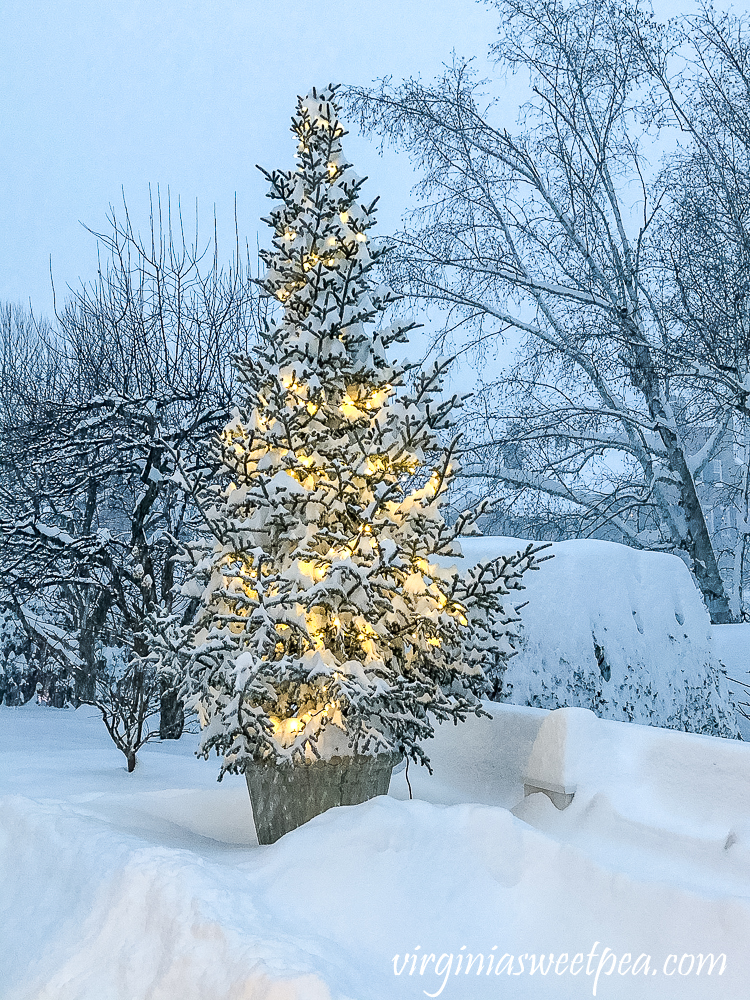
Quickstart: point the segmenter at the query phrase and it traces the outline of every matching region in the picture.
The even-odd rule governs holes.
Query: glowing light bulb
[[[340,213],[339,212],[339,217],[342,224],[347,224],[348,222],[349,216],[348,212],[344,211]]]

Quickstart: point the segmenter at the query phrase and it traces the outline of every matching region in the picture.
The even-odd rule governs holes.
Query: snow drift
[[[501,675],[499,700],[551,709],[574,706],[591,709],[600,717],[735,738],[739,734],[734,707],[724,671],[713,649],[708,612],[686,566],[677,556],[636,550],[611,541],[573,540],[553,544],[548,551],[555,557],[524,577],[525,590],[518,596],[529,603],[520,610],[524,631],[520,650]],[[483,537],[460,540],[465,561],[473,563],[525,547],[529,542],[510,538]]]

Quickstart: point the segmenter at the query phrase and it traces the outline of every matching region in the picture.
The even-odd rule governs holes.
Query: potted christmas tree
[[[261,285],[279,306],[254,355],[235,358],[242,400],[216,446],[224,478],[194,490],[208,533],[183,549],[181,557],[189,566],[183,593],[199,600],[195,618],[169,636],[167,659],[183,673],[183,691],[203,726],[200,755],[215,750],[223,759],[221,770],[246,774],[260,843],[268,843],[330,806],[356,803],[387,791],[392,766],[405,755],[427,762],[421,743],[433,734],[433,721],[460,720],[481,710],[485,658],[512,655],[517,620],[503,612],[501,600],[534,562],[534,549],[485,564],[461,576],[435,557],[460,555],[455,539],[471,525],[467,516],[448,527],[439,513],[452,473],[452,447],[441,450],[436,432],[447,427],[456,398],[439,402],[441,364],[415,378],[407,391],[404,367],[387,361],[389,346],[405,339],[411,325],[377,326],[393,295],[374,280],[373,270],[382,252],[371,241],[375,205],[362,202],[362,183],[345,159],[334,86],[300,99],[291,125],[297,141],[297,169],[270,173],[272,249],[262,254],[267,269]]]

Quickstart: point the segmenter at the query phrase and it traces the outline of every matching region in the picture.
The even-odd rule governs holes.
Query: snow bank
[[[599,719],[591,712],[577,707],[553,711],[542,720],[525,767],[524,781],[536,787],[565,788],[575,793],[579,809],[587,808],[597,796],[607,795],[611,806],[632,821],[671,830],[682,835],[737,841],[736,829],[744,829],[750,809],[750,749],[740,741],[720,739],[650,727]]]
[[[553,544],[548,551],[555,557],[524,577],[526,588],[513,603],[529,602],[520,612],[525,627],[521,651],[510,662],[502,678],[501,700],[551,709],[567,706],[587,707],[601,717],[724,736],[738,736],[737,721],[726,678],[712,646],[710,621],[700,594],[683,562],[676,556],[635,550],[617,543],[595,540],[574,540]],[[461,540],[465,561],[471,563],[524,547],[529,543],[516,539],[482,537]]]
[[[3,945],[0,949],[0,978],[3,1000],[183,1000],[331,1000],[325,980],[284,941],[264,935],[263,919],[250,896],[236,891],[235,872],[211,861],[225,850],[256,844],[246,788],[216,788],[215,771],[194,759],[195,739],[144,751],[134,774],[128,776],[119,753],[108,741],[99,716],[91,709],[61,711],[29,705],[19,709],[0,709],[0,921]]]
[[[145,747],[131,776],[92,710],[0,709],[0,979],[4,1000],[389,1000],[409,1000],[438,992],[448,1000],[513,997],[573,1000],[592,996],[598,960],[578,974],[529,972],[531,957],[611,951],[620,959],[648,956],[647,972],[600,972],[596,995],[611,1000],[733,1000],[746,994],[750,970],[750,747],[744,744],[595,720],[586,713],[569,713],[564,744],[569,777],[578,783],[572,805],[560,813],[544,795],[521,796],[532,756],[549,744],[556,718],[538,709],[491,704],[492,719],[472,719],[463,726],[440,726],[430,749],[436,775],[410,768],[414,800],[409,802],[404,772],[393,777],[390,795],[359,806],[332,810],[266,848],[256,846],[244,781],[230,774],[217,786],[216,767],[192,757],[198,738]],[[665,975],[669,955],[726,955],[724,975]],[[459,954],[513,957],[512,976],[456,971]],[[449,977],[436,976],[430,954],[453,962]],[[423,976],[414,955],[429,959]]]

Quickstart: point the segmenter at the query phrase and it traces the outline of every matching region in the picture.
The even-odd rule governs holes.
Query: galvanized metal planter
[[[256,761],[248,766],[245,775],[252,804],[254,820],[259,843],[264,845],[273,843],[286,833],[298,827],[324,811],[335,806],[359,804],[378,795],[387,794],[392,770],[400,758],[389,753],[376,756],[362,755],[333,757],[329,759],[283,767],[269,761]]]

